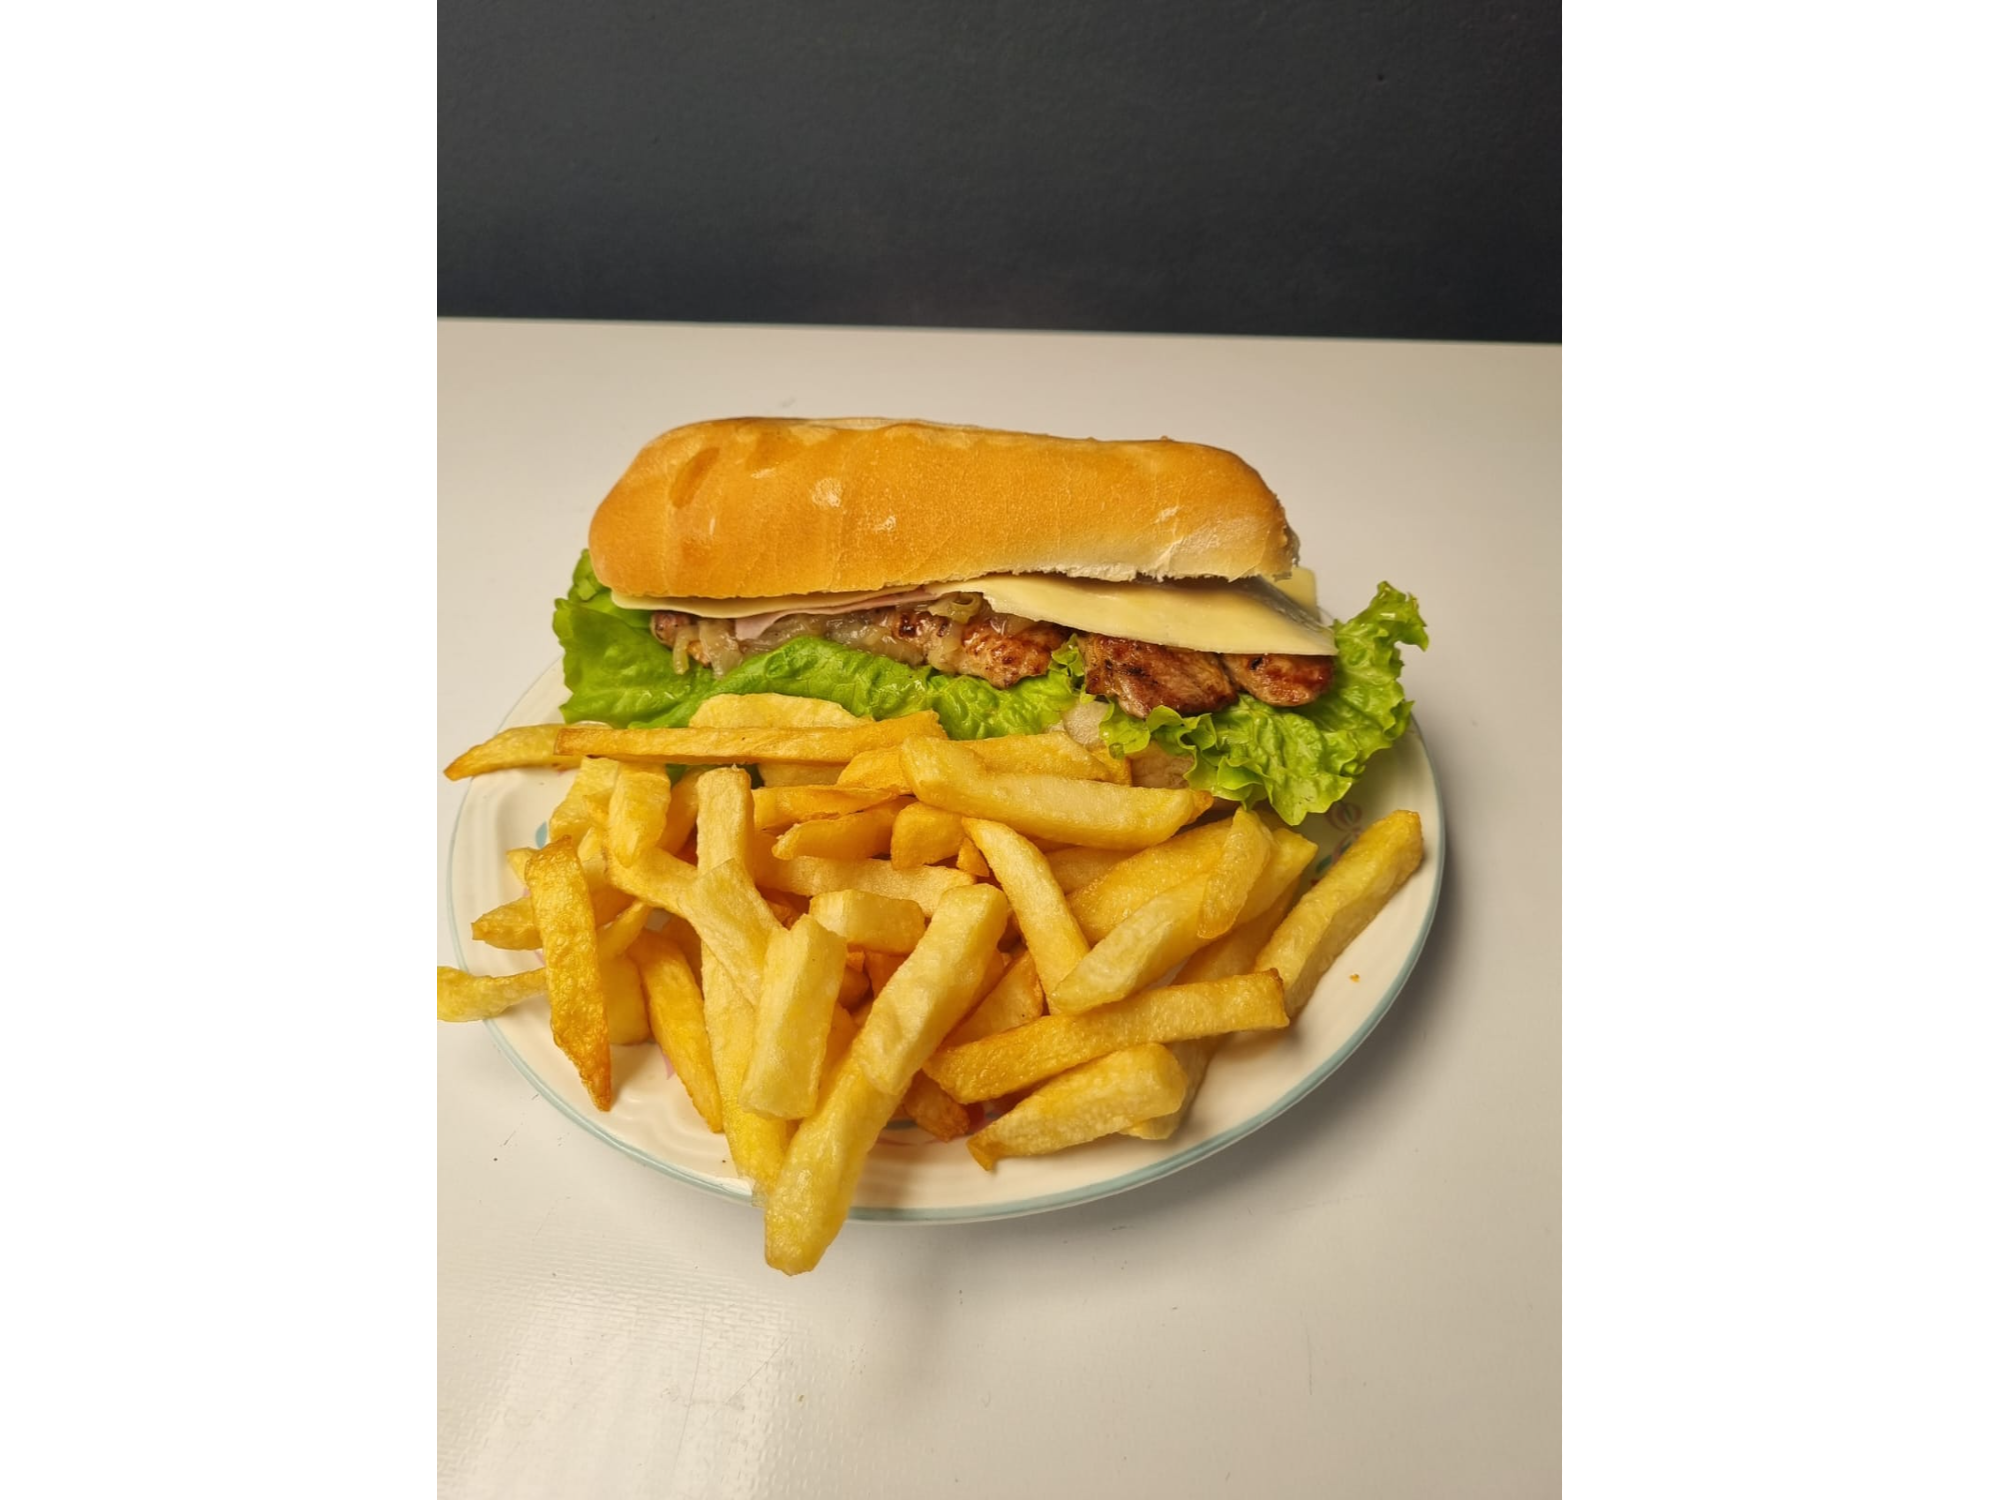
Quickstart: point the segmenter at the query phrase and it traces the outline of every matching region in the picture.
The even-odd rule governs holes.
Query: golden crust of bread
[[[669,431],[644,448],[595,513],[588,538],[594,567],[604,584],[627,595],[728,599],[921,585],[998,573],[1054,573],[1101,579],[1275,576],[1290,570],[1297,545],[1276,498],[1249,464],[1225,450],[1176,441],[1096,441],[885,419],[793,420],[748,418],[704,422]]]

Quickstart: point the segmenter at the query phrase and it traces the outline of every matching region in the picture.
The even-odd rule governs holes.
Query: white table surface
[[[1434,643],[1405,667],[1443,792],[1450,846],[1442,904],[1421,963],[1388,1016],[1350,1062],[1276,1124],[1170,1179],[1098,1204],[1028,1219],[968,1226],[849,1225],[815,1272],[792,1280],[764,1267],[756,1215],[655,1173],[575,1129],[537,1096],[478,1025],[438,1027],[439,1479],[447,1496],[1189,1495],[1546,1496],[1559,1490],[1559,351],[1548,348],[1123,336],[444,322],[439,328],[439,763],[489,732],[558,651],[548,628],[595,505],[645,439],[688,420],[734,414],[899,415],[1110,438],[1173,435],[1240,451],[1283,498],[1330,610],[1351,613],[1384,577],[1420,596]],[[461,789],[439,780],[439,962],[452,962],[442,870]]]

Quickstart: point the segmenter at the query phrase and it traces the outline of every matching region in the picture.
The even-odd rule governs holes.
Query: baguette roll
[[[1171,441],[1096,441],[885,419],[797,420],[746,418],[698,423],[666,433],[645,447],[595,513],[588,536],[593,568],[606,586],[632,596],[727,599],[887,590],[1002,574],[1050,573],[1100,580],[1267,577],[1286,574],[1296,561],[1296,542],[1275,496],[1247,463],[1222,449]]]

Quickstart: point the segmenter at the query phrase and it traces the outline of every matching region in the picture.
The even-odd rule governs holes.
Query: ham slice
[[[844,598],[841,602],[819,607],[791,608],[780,611],[740,617],[730,622],[738,640],[754,641],[780,619],[799,614],[820,615],[840,615],[899,605],[925,603],[942,596],[944,590],[933,588],[884,593],[862,599]]]

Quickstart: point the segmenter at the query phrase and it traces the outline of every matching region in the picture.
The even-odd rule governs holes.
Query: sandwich
[[[874,719],[931,709],[954,739],[1059,730],[1131,761],[1137,782],[1190,785],[1245,804],[1267,803],[1292,825],[1338,801],[1374,754],[1396,741],[1410,721],[1399,647],[1429,644],[1416,600],[1385,583],[1359,612],[1337,623],[1320,611],[1280,502],[1252,467],[1234,454],[1190,442],[1073,439],[899,420],[727,419],[681,427],[647,444],[600,505],[553,625],[564,650],[565,720],[642,727],[680,727],[715,693],[775,693],[822,699]]]

